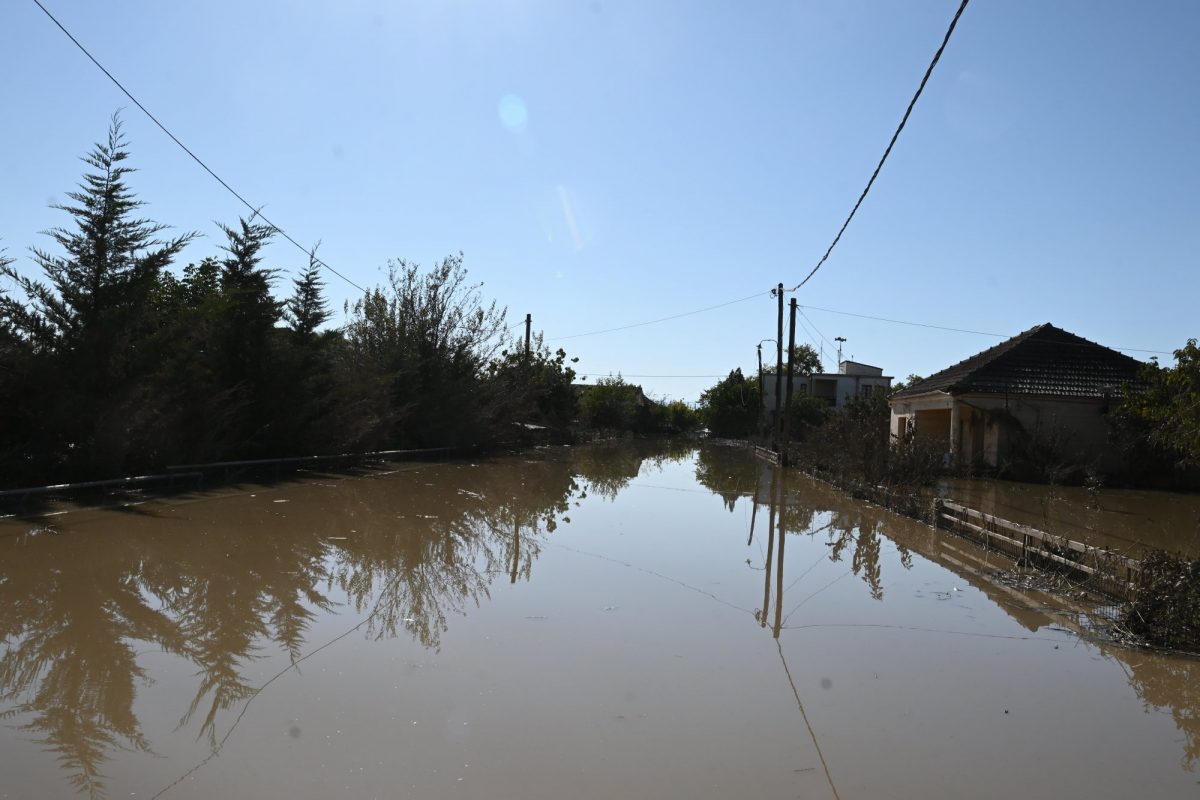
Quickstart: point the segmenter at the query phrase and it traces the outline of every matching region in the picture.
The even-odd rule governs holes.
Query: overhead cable
[[[934,324],[894,319],[802,304],[799,308],[870,320],[923,328],[1006,339],[1012,338],[1013,334],[1006,334],[958,328]],[[1145,353],[1171,355],[1173,351],[1127,347],[1121,346],[1114,346],[1108,349]],[[1106,347],[1095,343],[1072,343],[1062,342],[1058,344],[1074,344],[1080,346]]]
[[[42,11],[75,45],[100,70],[160,129],[215,180],[260,219],[276,231],[285,239],[307,255],[316,263],[363,293],[368,293],[365,289],[319,258],[309,249],[301,245],[283,229],[268,219],[261,211],[261,207],[256,207],[248,201],[192,151],[146,108],[109,70],[105,68],[53,14],[38,0],[32,0]]]
[[[822,257],[803,280],[787,291],[794,291],[806,284],[816,273],[827,260],[869,192],[906,124],[934,69],[947,45],[959,19],[968,4],[969,0],[963,0],[952,19],[941,44],[929,65],[897,128],[869,180],[837,234]]]
[[[597,335],[637,328],[669,321],[713,310],[765,296],[769,293],[762,291],[748,296],[711,306],[656,319],[604,329],[547,339],[547,341],[560,341]]]
[[[595,375],[597,379],[604,378],[613,378],[617,377],[624,378],[726,378],[729,374],[721,375],[700,375],[696,374],[690,375],[667,375],[633,374],[614,371],[603,372],[595,370],[575,369],[576,372],[583,375]]]

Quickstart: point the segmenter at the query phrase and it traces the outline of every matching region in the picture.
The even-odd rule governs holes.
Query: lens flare
[[[525,130],[528,120],[527,110],[524,101],[517,95],[510,94],[502,96],[498,104],[498,115],[503,126],[507,129],[514,132],[521,132]]]

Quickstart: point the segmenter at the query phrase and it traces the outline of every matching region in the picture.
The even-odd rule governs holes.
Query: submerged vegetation
[[[1190,560],[1161,551],[1153,551],[1143,559],[1135,593],[1123,616],[1122,622],[1130,632],[1150,643],[1175,649],[1200,653],[1200,560]]]
[[[643,432],[673,432],[695,427],[690,407],[649,401],[633,385],[601,382],[580,406],[570,359],[535,338],[528,351],[511,336],[504,309],[485,299],[458,254],[425,269],[404,259],[389,262],[386,280],[344,308],[346,323],[332,328],[315,246],[289,288],[263,252],[279,232],[253,215],[220,228],[218,252],[176,270],[176,261],[198,233],[166,234],[167,226],[140,217],[144,205],[130,186],[129,148],[115,116],[105,139],[84,158],[89,170],[67,204],[54,206],[68,216],[66,224],[47,232],[52,244],[31,250],[38,277],[30,277],[0,252],[0,487],[144,473],[177,464],[412,447],[485,445],[519,438],[522,424],[567,433],[583,410],[584,424]],[[275,295],[282,282],[291,294]]]

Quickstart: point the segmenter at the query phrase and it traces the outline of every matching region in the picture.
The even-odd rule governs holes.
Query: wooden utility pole
[[[776,345],[777,343],[777,356],[775,390],[775,427],[777,431],[781,431],[782,421],[781,411],[782,401],[783,351],[783,321],[784,299],[784,286],[781,281],[776,288],[777,302],[778,308]]]
[[[785,465],[787,460],[786,448],[790,442],[790,411],[793,394],[793,384],[795,365],[795,336],[797,309],[797,300],[793,297],[790,302],[790,315],[788,347],[786,396],[784,406],[783,442],[784,450],[782,457]]]
[[[527,313],[525,319],[525,355],[527,362],[530,356],[531,330],[531,314]]]

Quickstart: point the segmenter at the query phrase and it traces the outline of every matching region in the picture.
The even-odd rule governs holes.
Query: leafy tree
[[[822,372],[823,369],[819,353],[810,345],[805,343],[794,346],[791,353],[794,375],[808,375]],[[764,365],[764,374],[774,374],[776,370],[776,364]],[[788,363],[788,354],[785,352],[783,366],[784,373],[786,376]]]
[[[580,419],[586,425],[593,428],[625,430],[633,429],[637,421],[639,408],[645,400],[639,387],[627,382],[619,374],[616,376],[602,377],[598,379],[595,385],[584,389],[580,401]]]
[[[665,421],[666,431],[672,433],[682,433],[694,430],[700,426],[701,422],[699,412],[688,404],[680,400],[676,400],[665,404]]]
[[[489,362],[501,347],[505,309],[484,302],[479,291],[481,284],[471,284],[461,254],[448,257],[425,273],[417,265],[401,260],[389,264],[388,284],[369,292],[350,309],[351,319],[343,330],[347,347],[347,363],[352,369],[365,370],[368,376],[360,388],[385,439],[418,446],[474,443],[483,435],[477,388]]]
[[[1183,467],[1200,466],[1200,350],[1195,339],[1189,339],[1185,346],[1175,351],[1175,366],[1164,368],[1152,363],[1145,366],[1137,383],[1124,387],[1113,418],[1117,434],[1129,445],[1147,447],[1159,457]]]
[[[515,342],[489,364],[487,380],[489,408],[496,427],[502,428],[507,421],[532,423],[558,428],[566,428],[578,415],[578,396],[573,386],[576,373],[571,365],[577,362],[577,358],[568,359],[566,351],[560,348],[552,353],[544,344],[541,333],[532,339],[529,354]]]
[[[909,374],[906,378],[892,385],[890,392],[892,394],[899,392],[912,387],[924,380],[924,378],[916,374]]]
[[[699,405],[701,418],[713,434],[729,437],[746,437],[754,430],[760,417],[761,408],[757,382],[747,380],[739,368],[734,370],[724,379],[701,394]]]

